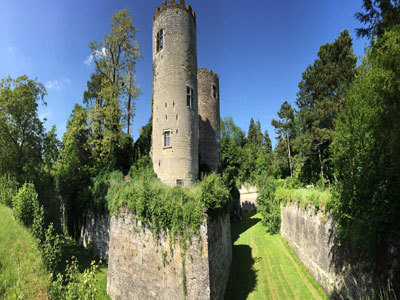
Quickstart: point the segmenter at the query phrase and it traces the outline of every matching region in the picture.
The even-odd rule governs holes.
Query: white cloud
[[[48,119],[46,118],[50,116],[51,116],[51,111],[46,111],[48,112],[44,112],[40,114],[39,115],[39,119],[43,122]]]
[[[14,50],[12,46],[8,46],[8,52],[10,53],[14,53]]]
[[[92,54],[86,57],[85,61],[84,59],[84,64],[88,65],[88,66],[93,62],[94,58],[98,59],[103,58],[107,56],[107,50],[104,46],[101,50],[96,50],[94,55]]]
[[[66,78],[65,81],[69,86],[71,83],[70,79],[68,78]]]
[[[45,84],[46,88],[49,89],[53,89],[60,90],[60,85],[58,81],[56,80],[50,80],[52,81],[47,81]]]

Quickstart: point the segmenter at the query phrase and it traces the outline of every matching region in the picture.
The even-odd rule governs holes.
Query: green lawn
[[[11,209],[0,204],[0,299],[47,299],[47,287],[49,283],[49,275],[42,261],[41,256],[34,239],[30,233],[25,227],[15,220]]]
[[[280,235],[271,235],[267,234],[265,228],[261,223],[261,215],[259,214],[252,216],[245,214],[242,222],[231,223],[233,250],[233,257],[231,271],[226,296],[226,300],[263,299],[327,299],[322,289],[306,270]]]

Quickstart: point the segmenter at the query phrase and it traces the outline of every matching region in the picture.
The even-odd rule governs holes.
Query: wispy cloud
[[[69,86],[71,83],[70,79],[68,78],[66,78],[65,81]]]
[[[94,55],[92,54],[86,57],[85,61],[84,59],[84,64],[88,65],[88,66],[93,62],[94,58],[98,58],[96,59],[102,58],[107,56],[107,50],[104,46],[101,50],[96,50]]]
[[[47,121],[47,117],[51,116],[52,112],[51,114],[51,111],[48,110],[47,112],[42,112],[44,113],[39,114],[39,118],[43,123],[46,119]]]
[[[8,52],[10,53],[14,53],[14,51],[13,47],[9,45],[8,48]]]
[[[49,89],[53,89],[60,90],[60,85],[58,81],[56,80],[50,80],[52,81],[47,81],[45,84],[46,88]]]

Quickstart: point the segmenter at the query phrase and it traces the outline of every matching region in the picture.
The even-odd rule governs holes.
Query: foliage
[[[147,124],[140,129],[140,135],[138,139],[136,141],[134,145],[134,160],[136,161],[141,157],[150,155],[151,146],[152,128],[152,117],[151,117]]]
[[[319,174],[322,181],[331,180],[333,171],[331,165],[329,147],[331,143],[334,132],[334,121],[338,113],[344,106],[346,95],[346,90],[350,85],[356,74],[356,65],[357,59],[353,52],[352,45],[352,38],[346,29],[333,43],[329,43],[320,47],[317,58],[312,65],[308,66],[306,70],[302,75],[302,79],[299,86],[296,103],[299,108],[298,112],[301,130],[301,135],[297,144],[304,160],[305,168],[308,168],[310,173],[307,182],[310,183],[314,173]]]
[[[12,207],[12,200],[17,193],[18,189],[18,184],[14,177],[8,174],[7,174],[0,177],[0,204],[7,205],[8,207]]]
[[[71,263],[67,265],[65,272],[65,276],[58,274],[56,279],[50,284],[49,291],[50,295],[52,299],[60,299],[73,300],[77,299],[92,300],[96,299],[97,290],[96,287],[96,276],[95,274],[98,268],[98,267],[93,260],[90,267],[85,270],[82,275],[79,271],[78,261],[73,257]]]
[[[57,191],[60,196],[67,215],[66,225],[70,234],[77,237],[80,233],[80,228],[84,221],[85,214],[90,202],[90,194],[89,190],[91,174],[93,173],[92,166],[92,159],[88,142],[89,134],[89,130],[87,122],[87,114],[85,110],[82,106],[76,104],[68,120],[66,132],[63,137],[63,144],[60,153],[59,159],[55,165],[55,178]]]
[[[38,195],[37,194],[34,185],[31,183],[25,183],[19,190],[15,197],[13,199],[13,211],[15,218],[27,227],[30,227],[33,223],[35,214],[39,209]]]
[[[12,210],[9,208],[0,204],[0,299],[46,299],[50,276],[43,262],[35,239],[25,227],[14,219]]]
[[[137,160],[132,166],[130,170],[129,175],[131,178],[137,179],[135,178],[140,178],[148,180],[149,179],[156,178],[156,174],[154,173],[153,164],[151,159],[150,156],[143,156]]]
[[[56,127],[57,126],[53,125],[50,131],[47,132],[44,138],[43,145],[43,152],[44,150],[43,158],[45,166],[46,169],[50,171],[52,167],[57,160],[59,156],[59,152],[61,147],[61,142],[58,140],[56,132]]]
[[[332,145],[333,157],[337,177],[340,182],[338,186],[339,196],[334,205],[335,213],[340,220],[340,230],[343,239],[349,242],[362,253],[366,252],[370,259],[376,261],[380,252],[391,239],[398,240],[399,236],[400,201],[398,196],[400,192],[400,180],[398,175],[400,170],[400,157],[399,153],[400,137],[400,120],[399,107],[400,91],[399,87],[400,73],[400,62],[399,58],[400,44],[400,26],[384,34],[382,38],[373,43],[359,69],[359,73],[347,96],[346,109],[341,112],[336,124],[336,131]]]
[[[38,109],[39,101],[43,99],[46,94],[46,90],[42,84],[30,79],[25,75],[16,79],[8,78],[1,80],[0,85],[0,174],[10,174],[15,177],[20,184],[26,181],[34,181],[38,176],[42,163],[42,146],[44,135],[44,131],[43,124],[38,115]],[[43,100],[42,104],[47,104]]]
[[[54,273],[55,269],[59,263],[61,258],[61,254],[60,237],[55,231],[53,224],[50,224],[45,232],[45,237],[42,245],[41,246],[42,253],[44,262],[49,270]]]
[[[362,8],[366,11],[356,13],[355,16],[360,22],[367,26],[366,28],[357,28],[356,31],[358,37],[378,38],[383,36],[385,31],[389,30],[393,27],[400,24],[400,9],[399,2],[395,0],[363,0],[363,4]]]
[[[260,182],[258,188],[259,192],[259,196],[257,198],[258,211],[260,212],[263,218],[262,219],[263,224],[266,228],[267,232],[273,234],[279,233],[281,220],[280,215],[280,203],[275,198],[276,183],[273,177],[267,177],[261,184]]]
[[[225,187],[221,177],[214,173],[212,173],[204,178],[198,185],[200,192],[200,200],[202,207],[206,208],[211,212],[219,212],[228,209],[230,203],[231,197],[228,189]]]
[[[278,115],[281,120],[272,120],[272,126],[274,126],[279,140],[284,139],[286,143],[289,166],[290,172],[290,176],[293,177],[293,167],[291,151],[290,142],[290,136],[293,129],[293,125],[295,117],[295,111],[286,100],[281,106]]]

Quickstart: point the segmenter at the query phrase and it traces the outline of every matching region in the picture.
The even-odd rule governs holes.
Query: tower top
[[[219,77],[217,73],[215,73],[212,69],[202,68],[198,68],[198,73],[209,73],[218,78]]]
[[[169,9],[174,8],[178,8],[186,10],[193,18],[195,25],[196,23],[196,15],[191,6],[189,5],[185,6],[185,0],[179,0],[179,3],[174,3],[177,1],[173,0],[170,0],[170,4],[167,3],[167,0],[164,0],[161,4],[161,8],[157,7],[155,14],[155,15],[153,18],[153,23],[161,13]]]

